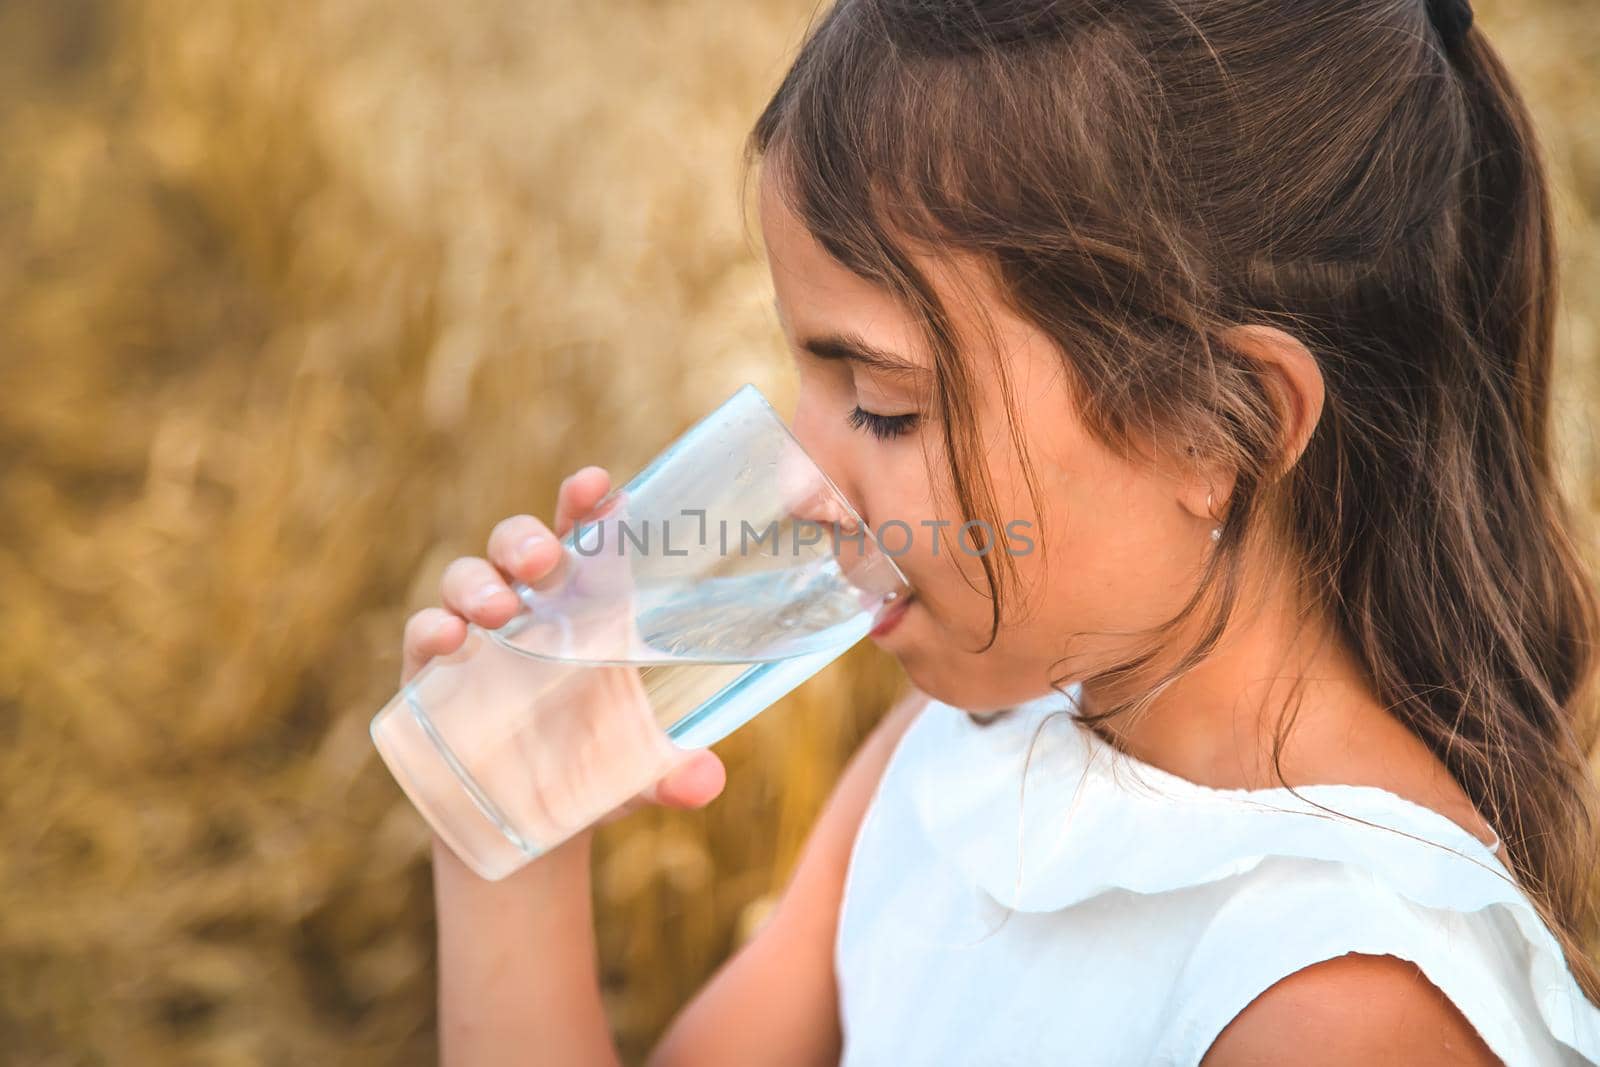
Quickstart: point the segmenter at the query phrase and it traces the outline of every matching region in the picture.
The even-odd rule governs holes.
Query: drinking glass
[[[670,445],[632,479],[609,493],[562,540],[563,558],[551,575],[532,586],[515,582],[520,613],[494,631],[471,624],[459,650],[431,660],[374,716],[371,737],[390,771],[442,840],[481,877],[497,881],[583,829],[665,775],[694,751],[718,741],[790,692],[867,635],[881,612],[911,592],[903,574],[847,500],[805,451],[759,390],[747,384]]]

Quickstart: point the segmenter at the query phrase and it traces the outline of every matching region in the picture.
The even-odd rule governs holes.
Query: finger
[[[533,584],[553,570],[561,559],[561,547],[554,534],[538,519],[529,515],[518,515],[502,520],[491,533],[488,545],[488,558],[507,578]]]
[[[520,602],[498,570],[486,560],[475,557],[460,557],[447,566],[441,581],[441,596],[446,608],[486,629],[495,629],[505,624],[520,611]]]
[[[610,489],[610,476],[604,467],[588,465],[564,479],[558,491],[554,529],[558,535],[565,537],[577,520],[594,508]]]
[[[450,653],[460,647],[466,636],[466,621],[442,608],[432,607],[420,610],[407,619],[403,633],[401,683],[407,682],[433,657]]]
[[[650,805],[687,809],[702,807],[721,794],[726,782],[726,768],[715,754],[706,748],[690,756],[671,772],[598,820],[599,825],[609,824]]]
[[[699,808],[715,799],[726,785],[726,769],[719,757],[707,748],[694,753],[667,775],[644,792],[646,798],[664,806],[678,808]]]

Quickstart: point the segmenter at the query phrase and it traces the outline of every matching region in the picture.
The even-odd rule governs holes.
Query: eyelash
[[[849,425],[855,430],[864,430],[880,440],[891,440],[910,432],[917,420],[917,414],[888,416],[870,412],[856,406],[850,412],[847,418]]]

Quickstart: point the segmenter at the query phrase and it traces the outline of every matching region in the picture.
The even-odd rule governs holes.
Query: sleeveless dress
[[[1076,686],[981,724],[951,705],[930,701],[899,739],[851,848],[834,950],[846,1065],[1196,1065],[1228,1022],[1271,984],[1306,966],[1354,951],[1411,960],[1456,1006],[1508,1067],[1600,1063],[1600,1011],[1584,998],[1556,941],[1489,846],[1437,812],[1373,786],[1318,785],[1289,789],[1223,790],[1194,783],[1122,753],[1075,719]]]

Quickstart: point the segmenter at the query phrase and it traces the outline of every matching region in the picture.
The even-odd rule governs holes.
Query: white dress
[[[1304,966],[1351,952],[1387,954],[1412,961],[1446,994],[1508,1066],[1600,1063],[1600,1011],[1584,998],[1555,940],[1489,847],[1443,815],[1374,786],[1322,785],[1287,789],[1219,790],[1188,781],[1121,753],[1073,718],[1073,704],[1054,693],[984,725],[939,701],[928,704],[899,740],[853,843],[834,951],[847,1065],[1194,1065],[1232,1018],[1267,987]]]

